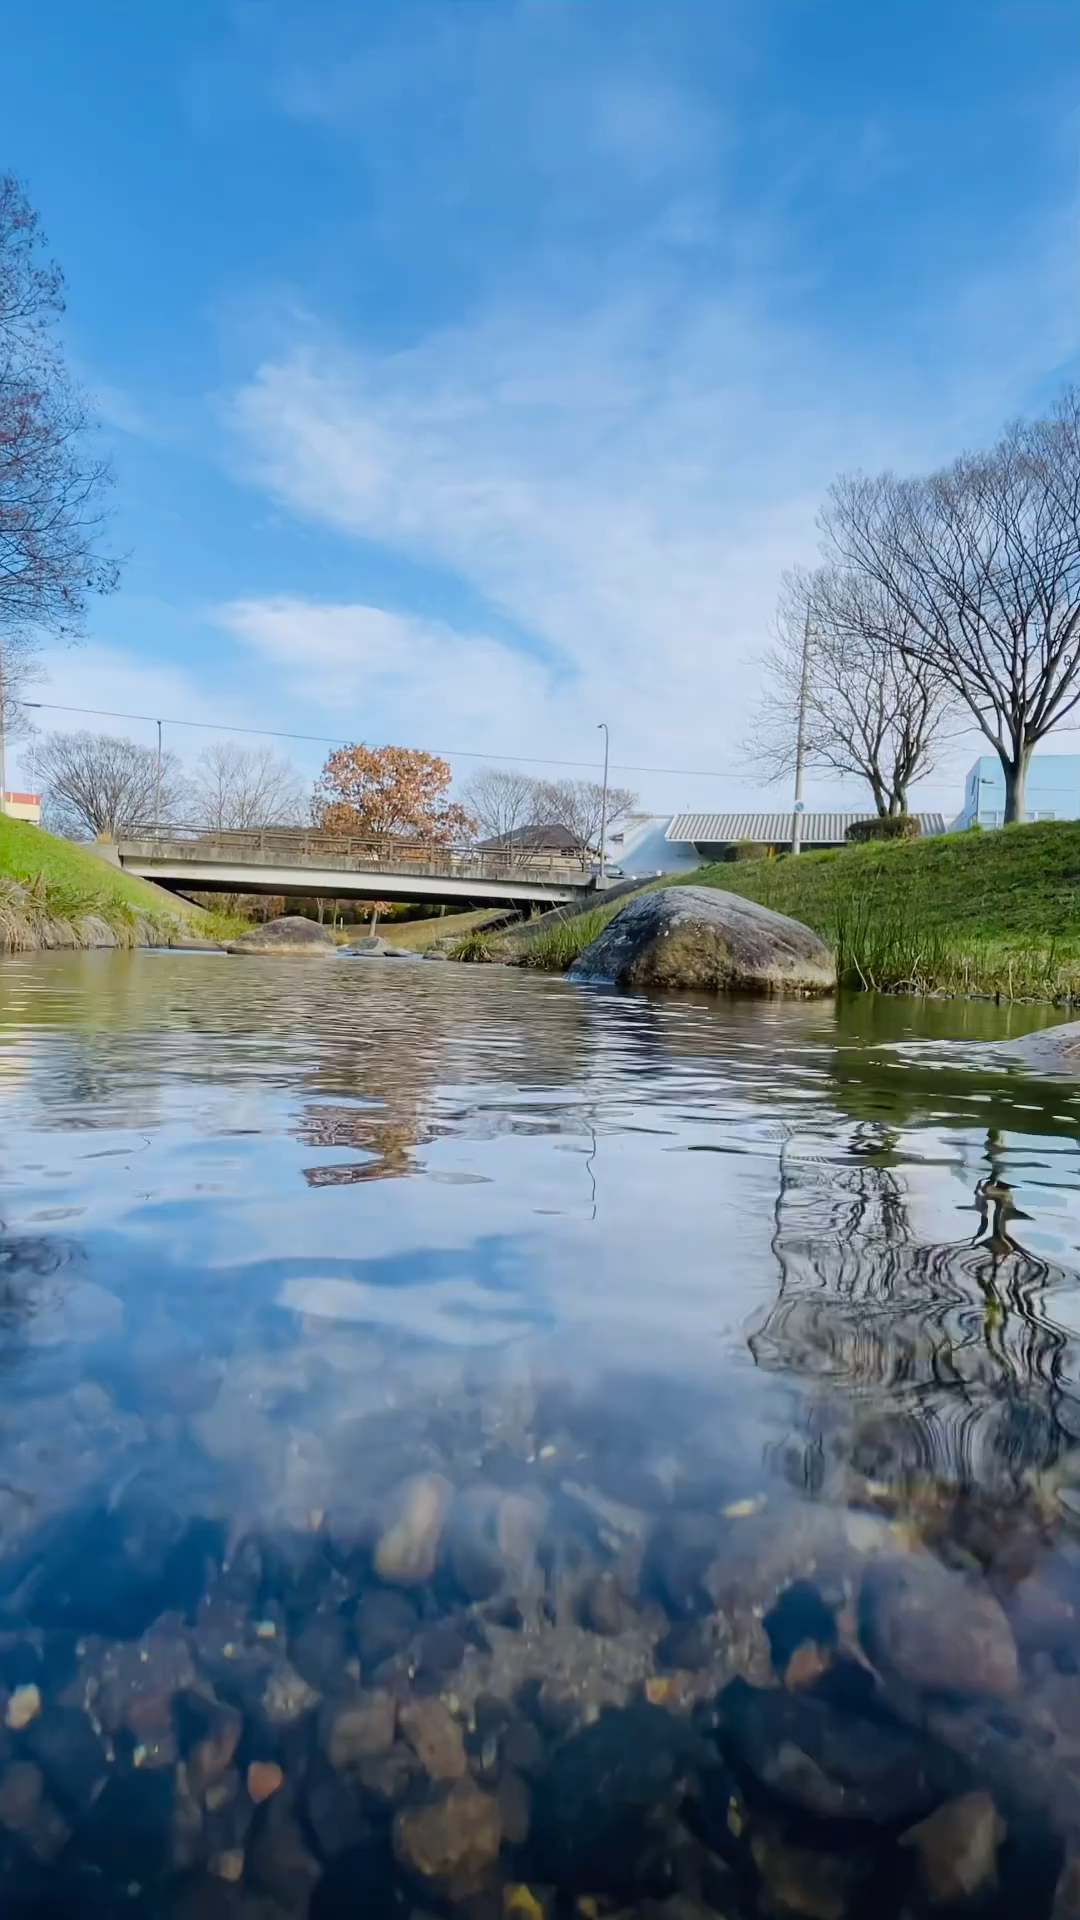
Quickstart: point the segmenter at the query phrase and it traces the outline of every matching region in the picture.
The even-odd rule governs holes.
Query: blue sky
[[[625,776],[657,808],[730,804],[752,795],[735,753],[752,707],[781,569],[813,555],[816,504],[838,468],[929,465],[1047,399],[1077,368],[1077,38],[1073,0],[206,0],[149,8],[139,0],[59,0],[6,21],[3,163],[22,175],[69,279],[68,351],[98,406],[118,477],[114,544],[129,556],[120,593],[96,609],[85,646],[49,652],[45,699],[491,755],[594,761],[599,719],[610,722],[615,762],[716,772]],[[963,740],[924,792],[927,804],[959,803]],[[171,743],[192,757],[205,737],[171,729]],[[296,745],[293,757],[313,770],[320,750]]]

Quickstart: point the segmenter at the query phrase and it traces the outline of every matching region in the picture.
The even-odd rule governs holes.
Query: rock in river
[[[900,1844],[917,1852],[926,1889],[935,1904],[950,1904],[969,1898],[995,1882],[997,1853],[1007,1829],[989,1793],[975,1790],[948,1802],[901,1837]]]
[[[1005,1613],[993,1595],[926,1555],[913,1555],[882,1561],[865,1576],[860,1597],[860,1632],[868,1653],[882,1671],[924,1690],[1008,1698],[1018,1691],[1019,1674],[1015,1641]]]
[[[401,1864],[456,1899],[476,1890],[488,1868],[497,1857],[502,1837],[501,1818],[497,1800],[463,1779],[438,1801],[405,1809],[397,1817],[393,1833],[394,1850]]]
[[[825,1700],[772,1688],[758,1689],[737,1678],[722,1691],[717,1703],[720,1742],[725,1755],[743,1779],[789,1809],[822,1820],[892,1825],[919,1820],[948,1796],[960,1792],[969,1783],[962,1761],[921,1733],[883,1719],[839,1710]]]
[[[467,1760],[461,1732],[445,1706],[436,1698],[417,1698],[401,1708],[399,1718],[401,1730],[429,1776],[437,1780],[460,1779],[467,1772]]]
[[[679,886],[644,893],[631,899],[585,949],[572,969],[572,978],[631,988],[694,988],[717,992],[821,994],[834,990],[837,976],[831,954],[819,937],[801,923],[738,896],[711,887]]]
[[[336,951],[332,936],[328,929],[299,915],[285,915],[269,921],[262,926],[254,927],[228,944],[227,951],[232,954],[277,954],[328,956]]]
[[[417,1475],[398,1491],[393,1518],[378,1538],[374,1555],[374,1567],[380,1578],[390,1584],[409,1586],[425,1584],[434,1571],[446,1508],[452,1493],[450,1483],[437,1473]]]

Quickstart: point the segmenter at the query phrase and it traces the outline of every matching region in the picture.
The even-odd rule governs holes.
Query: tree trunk
[[[1004,823],[1009,824],[1023,822],[1025,815],[1025,785],[1031,748],[1022,748],[1017,751],[1012,762],[1003,758],[1005,794]]]

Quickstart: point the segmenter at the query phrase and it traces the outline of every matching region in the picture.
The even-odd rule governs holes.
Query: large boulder
[[[570,978],[632,988],[693,988],[716,992],[822,994],[836,988],[834,959],[821,939],[803,924],[739,896],[710,887],[676,886],[640,894],[629,901],[579,956]]]
[[[1080,1021],[1070,1021],[1030,1033],[1006,1043],[995,1043],[995,1050],[1020,1061],[1038,1072],[1080,1079]]]
[[[336,951],[330,930],[302,916],[286,914],[251,929],[228,944],[228,952],[234,954],[330,955]]]

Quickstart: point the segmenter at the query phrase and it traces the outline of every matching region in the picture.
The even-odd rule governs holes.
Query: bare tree
[[[269,747],[246,748],[230,740],[213,742],[200,756],[195,768],[192,790],[193,820],[208,828],[220,830],[243,829],[303,822],[308,805],[305,789],[292,763]]]
[[[500,843],[512,865],[527,866],[535,855],[537,842],[527,831],[543,821],[543,786],[535,778],[515,768],[488,766],[477,770],[464,787],[461,798],[481,835]]]
[[[91,594],[111,592],[117,584],[118,567],[102,550],[109,468],[92,446],[90,412],[84,396],[70,383],[53,330],[64,309],[62,273],[57,265],[43,258],[38,219],[16,178],[0,174],[0,630],[6,659],[17,665],[21,646],[24,658],[42,632],[69,633],[79,629]]]
[[[878,583],[853,570],[830,565],[811,572],[797,571],[785,576],[777,618],[777,640],[765,659],[767,685],[743,756],[778,780],[795,768],[800,704],[802,708],[805,763],[865,780],[879,816],[907,812],[909,786],[932,766],[934,748],[944,730],[950,697],[939,671],[904,651],[901,642],[912,624],[902,607],[892,604]]]
[[[148,825],[157,816],[163,823],[177,818],[183,812],[188,790],[178,758],[167,751],[162,757],[159,789],[157,752],[127,739],[85,732],[46,735],[34,753],[43,794],[45,820],[52,829],[77,840],[100,836],[116,839],[136,827]]]
[[[1032,751],[1080,702],[1080,389],[1068,388],[1048,418],[1013,423],[988,452],[965,454],[930,479],[901,481],[890,475],[840,479],[832,489],[822,522],[829,551],[859,571],[905,613],[907,625],[896,641],[908,658],[935,669],[966,707],[1001,759],[1005,780],[1005,820],[1023,819],[1025,778]]]
[[[557,823],[572,834],[584,868],[590,855],[598,851],[601,826],[604,819],[604,789],[600,783],[580,780],[563,780],[542,783],[537,792],[543,823]],[[606,803],[606,823],[608,830],[627,817],[637,804],[637,795],[629,789],[608,786]]]

